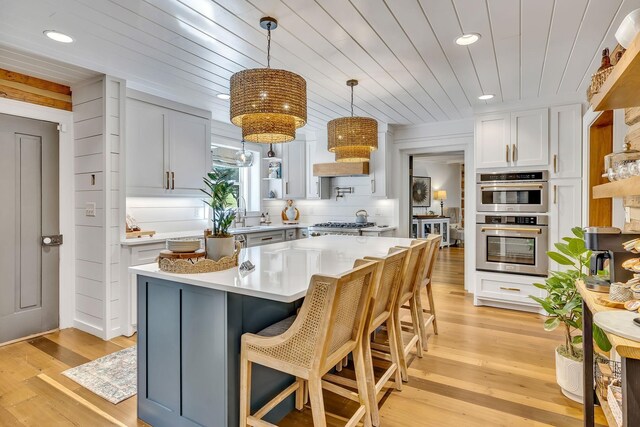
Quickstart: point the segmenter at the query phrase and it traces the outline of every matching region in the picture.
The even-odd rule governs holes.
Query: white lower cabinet
[[[285,230],[280,230],[278,231],[273,231],[254,233],[249,233],[246,235],[247,243],[247,247],[252,247],[281,242],[285,241]]]
[[[128,336],[133,335],[137,329],[137,309],[136,274],[129,274],[128,267],[154,263],[162,250],[166,249],[166,242],[162,241],[158,242],[157,241],[144,244],[132,245],[125,245],[121,246],[120,269],[120,283],[125,284],[121,301],[122,325],[123,335]]]
[[[540,309],[539,305],[532,299],[528,296],[533,295],[539,297],[544,297],[544,291],[533,286],[533,283],[542,283],[545,278],[543,277],[476,271],[476,291],[474,295],[474,305],[484,305],[524,311],[538,312]]]

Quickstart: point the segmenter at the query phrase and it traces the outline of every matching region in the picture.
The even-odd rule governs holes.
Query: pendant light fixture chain
[[[267,68],[270,68],[270,58],[271,38],[271,23],[268,23],[267,26],[268,35],[267,40]]]
[[[349,79],[346,83],[351,89],[351,117],[355,116],[354,115],[354,86],[358,85],[358,81],[354,79]]]

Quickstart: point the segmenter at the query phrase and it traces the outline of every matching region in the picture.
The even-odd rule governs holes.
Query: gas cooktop
[[[325,228],[346,229],[357,229],[375,226],[375,223],[369,222],[365,223],[345,222],[327,222],[325,223],[321,223],[315,224],[311,227],[320,228]]]

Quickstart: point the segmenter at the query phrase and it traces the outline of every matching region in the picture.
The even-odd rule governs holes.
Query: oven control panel
[[[477,215],[477,224],[496,224],[519,225],[548,225],[548,217],[543,215]]]

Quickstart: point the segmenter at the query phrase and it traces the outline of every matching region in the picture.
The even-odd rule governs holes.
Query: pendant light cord
[[[267,68],[270,68],[270,58],[271,38],[271,23],[268,23],[267,26],[268,35],[267,40]]]
[[[355,87],[351,86],[351,117],[355,116],[354,115],[354,88]]]

